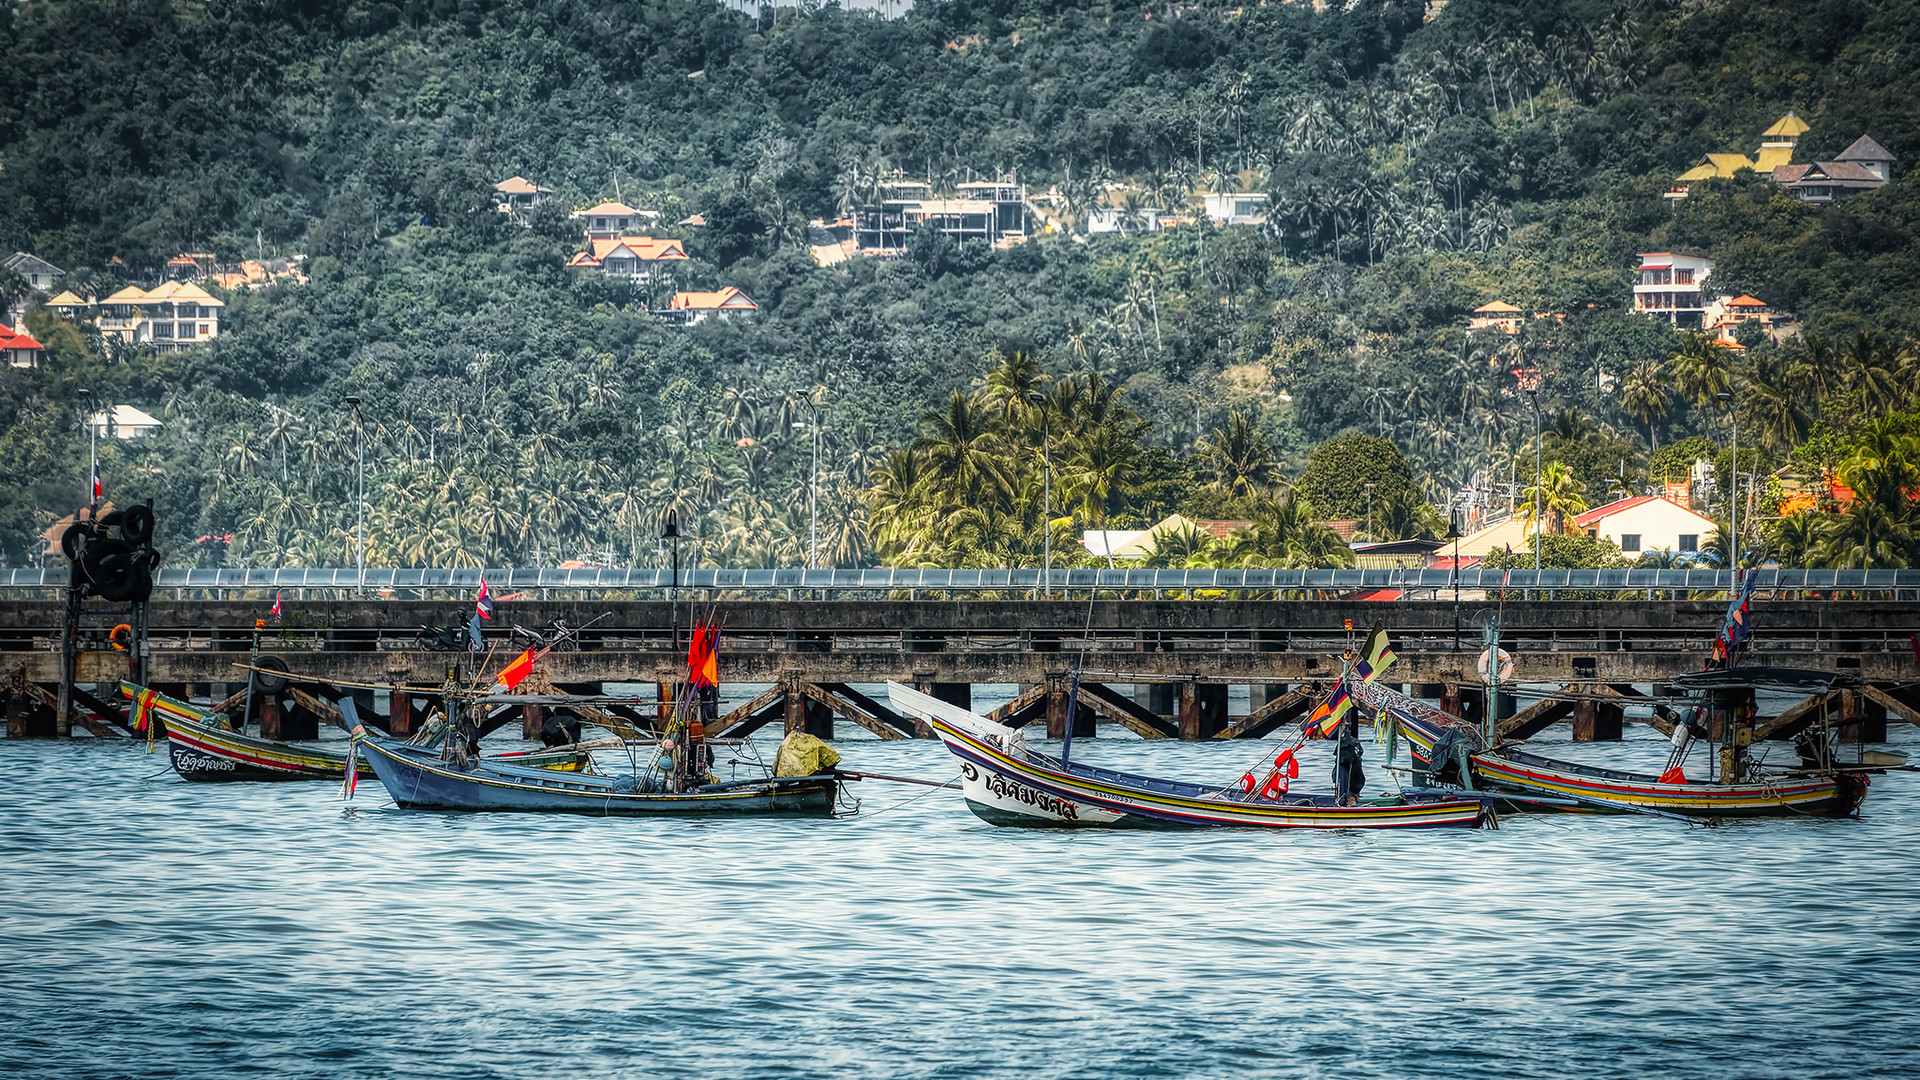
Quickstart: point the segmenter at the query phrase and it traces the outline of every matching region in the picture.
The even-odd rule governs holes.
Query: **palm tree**
[[[1654,423],[1666,415],[1671,401],[1671,392],[1667,385],[1665,368],[1658,360],[1646,359],[1636,364],[1621,381],[1619,392],[1621,409],[1647,426],[1650,453],[1658,449]]]
[[[1566,533],[1568,520],[1590,508],[1585,499],[1584,487],[1563,462],[1554,461],[1546,464],[1536,485],[1523,490],[1520,497],[1523,502],[1521,513],[1522,519],[1533,525],[1536,507],[1550,519],[1554,533]]]
[[[1001,456],[1002,447],[988,415],[973,398],[955,390],[950,395],[944,411],[929,411],[922,417],[930,432],[915,442],[915,448],[926,455],[928,464],[937,480],[937,488],[944,500],[954,505],[964,505],[989,492],[1011,492],[1011,482]]]
[[[985,376],[986,400],[993,405],[1003,421],[1011,421],[1028,408],[1028,395],[1039,390],[1051,377],[1031,354],[1024,351],[1001,354],[996,351],[993,355],[1000,356],[999,364]]]
[[[1717,394],[1730,391],[1730,382],[1724,350],[1715,344],[1715,339],[1705,333],[1683,333],[1681,346],[1669,357],[1674,387],[1680,394],[1704,408]]]
[[[1815,515],[1807,512],[1801,512],[1788,515],[1771,524],[1767,529],[1774,556],[1783,568],[1806,568],[1821,540],[1820,528]]]
[[[1833,568],[1902,568],[1909,564],[1908,556],[1914,540],[1912,531],[1876,500],[1860,497],[1842,514],[1829,521],[1817,549],[1817,556],[1822,565]]]
[[[1211,478],[1209,487],[1240,497],[1269,493],[1283,481],[1268,441],[1249,414],[1237,410],[1229,414],[1226,427],[1203,438],[1196,447],[1204,469]]]

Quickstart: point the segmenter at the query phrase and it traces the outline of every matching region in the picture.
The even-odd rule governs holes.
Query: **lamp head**
[[[666,515],[663,526],[663,530],[659,537],[664,540],[676,540],[681,537],[677,527],[677,511],[669,510]]]
[[[84,400],[90,398],[91,394],[90,389],[84,388],[77,389],[77,395]]]
[[[351,407],[358,408],[361,402],[361,398],[356,395],[346,395],[342,400]]]

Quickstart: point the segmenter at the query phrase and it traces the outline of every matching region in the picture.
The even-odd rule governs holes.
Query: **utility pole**
[[[359,595],[364,596],[366,591],[364,525],[364,456],[365,440],[364,421],[360,406],[362,400],[356,395],[348,395],[343,399],[354,411],[357,437],[356,443],[356,552],[358,587]]]
[[[1541,454],[1541,424],[1537,398],[1538,386],[1528,386],[1526,390],[1534,422],[1534,440],[1536,452],[1534,534],[1533,544],[1534,552],[1535,585],[1538,585],[1541,568],[1543,497]]]
[[[1727,408],[1731,432],[1732,454],[1729,511],[1728,566],[1734,573],[1737,588],[1740,555],[1737,519],[1738,512],[1740,469],[1738,461],[1738,441],[1737,416],[1734,409],[1731,392],[1720,392],[1716,396]]]

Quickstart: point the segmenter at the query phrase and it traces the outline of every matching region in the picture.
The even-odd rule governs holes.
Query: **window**
[[[152,324],[153,328],[152,334],[155,339],[169,339],[173,338],[174,326],[171,322],[157,322]]]
[[[1674,271],[1674,283],[1682,285],[1690,285],[1694,283],[1694,271],[1691,269],[1679,269]]]
[[[1641,550],[1641,534],[1626,534],[1622,533],[1620,537],[1620,547],[1623,552],[1636,553]]]
[[[1677,549],[1682,552],[1697,552],[1699,548],[1699,534],[1680,534],[1677,539]]]
[[[182,318],[195,318],[199,316],[198,305],[189,303],[177,304],[177,315]]]
[[[208,323],[203,323],[199,325],[199,336],[206,337],[211,335],[212,324]]]

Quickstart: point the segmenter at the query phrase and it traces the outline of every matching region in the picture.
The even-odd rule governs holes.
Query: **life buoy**
[[[127,649],[126,641],[131,640],[132,628],[129,624],[123,623],[113,627],[109,635],[109,641],[113,649],[123,651]]]

